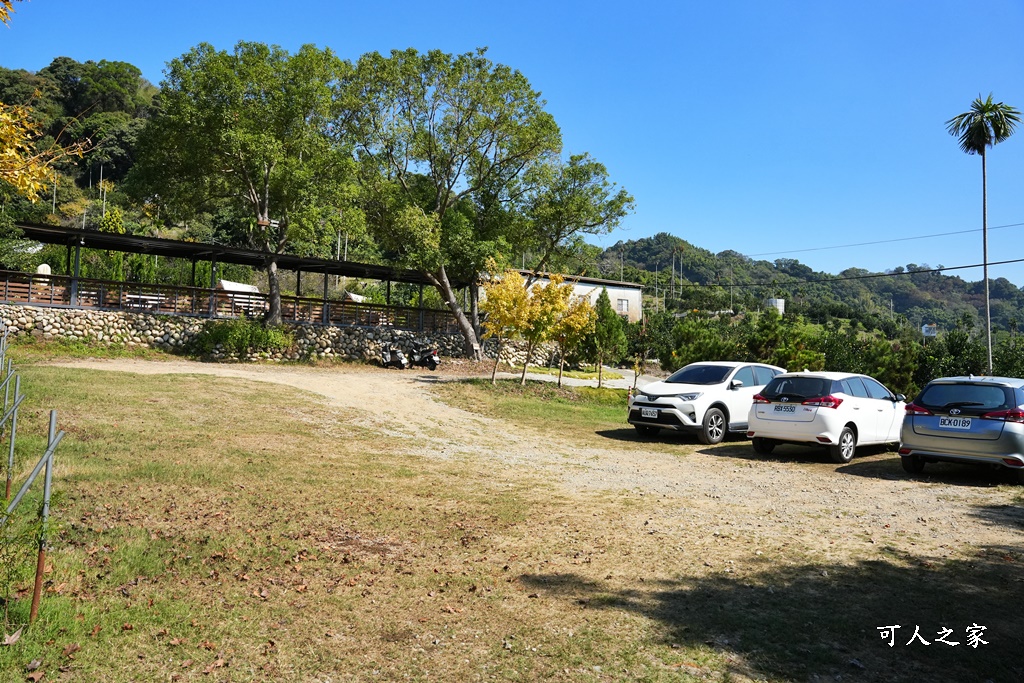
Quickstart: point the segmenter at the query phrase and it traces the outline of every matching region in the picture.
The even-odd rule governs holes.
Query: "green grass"
[[[517,380],[499,380],[494,386],[488,379],[472,379],[459,382],[449,382],[438,385],[435,390],[448,402],[463,409],[494,417],[513,417],[517,423],[536,429],[552,432],[569,433],[621,428],[626,425],[627,391],[622,389],[583,387],[558,387],[549,381],[529,381],[522,387]]]
[[[563,369],[562,376],[577,379],[598,379],[598,373],[596,369],[589,370],[585,369],[577,370]],[[560,373],[558,367],[536,366],[530,365],[527,371],[528,374],[539,374],[556,376]],[[602,375],[602,380],[616,380],[623,379],[623,375],[606,369]],[[522,374],[522,367],[513,367],[509,371],[509,372]]]
[[[267,383],[189,375],[136,375],[33,364],[17,356],[27,400],[19,417],[19,476],[39,454],[50,407],[69,436],[57,452],[53,534],[40,619],[12,645],[0,647],[0,681],[24,681],[31,663],[39,660],[46,681],[208,680],[212,681],[441,680],[563,681],[834,680],[1011,680],[1020,659],[1014,646],[1020,548],[981,549],[938,563],[927,563],[913,536],[893,537],[871,555],[832,562],[802,543],[797,530],[766,535],[760,521],[728,532],[724,516],[711,525],[692,499],[646,496],[619,490],[590,494],[564,488],[550,470],[499,466],[486,454],[451,459],[424,455],[424,442],[389,437],[315,396]],[[587,388],[559,389],[549,382],[475,381],[433,384],[446,401],[501,419],[502,427],[547,438],[555,454],[581,444],[609,451],[606,467],[618,461],[642,468],[635,438],[606,438],[625,431],[625,391]],[[875,627],[887,623],[958,626],[967,618],[990,626],[993,644],[989,650],[888,648],[879,645]],[[15,577],[4,635],[27,622],[31,571]],[[845,520],[811,542],[846,542],[856,521]],[[643,456],[655,448],[693,453],[697,447],[643,442]],[[724,477],[743,461],[721,449]],[[672,534],[652,533],[644,522],[654,518],[654,528],[671,521]],[[30,518],[39,503],[36,490],[23,510]],[[34,550],[26,546],[21,562],[34,568]],[[745,501],[720,500],[722,515]],[[1002,491],[984,490],[990,503]]]

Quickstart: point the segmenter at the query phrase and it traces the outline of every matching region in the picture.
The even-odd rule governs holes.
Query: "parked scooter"
[[[391,367],[403,370],[409,368],[409,361],[401,350],[395,346],[391,346],[384,350],[381,355],[381,363],[384,368]]]
[[[432,371],[436,370],[440,363],[440,359],[437,349],[426,344],[417,343],[412,346],[411,359],[412,365],[420,367],[427,367]]]

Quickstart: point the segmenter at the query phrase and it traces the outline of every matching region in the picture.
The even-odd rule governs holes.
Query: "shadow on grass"
[[[790,680],[1008,682],[1024,681],[1024,666],[1019,655],[1020,605],[1024,597],[1022,554],[1019,548],[984,548],[975,558],[954,561],[894,554],[891,559],[865,561],[849,566],[806,565],[779,567],[757,557],[754,571],[746,575],[721,574],[642,584],[626,589],[614,589],[575,574],[523,575],[520,580],[532,588],[588,609],[619,610],[640,614],[660,624],[664,645],[707,646],[742,657],[755,670]],[[989,643],[970,647],[967,628],[985,626],[982,638]],[[880,628],[897,624],[892,648]],[[941,629],[953,631],[945,639],[961,644],[953,646],[936,641]],[[913,639],[916,626],[929,646]]]

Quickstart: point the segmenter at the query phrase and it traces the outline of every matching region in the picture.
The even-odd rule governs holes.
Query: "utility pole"
[[[672,254],[672,261],[671,288],[671,296],[675,299],[675,252],[673,249]]]

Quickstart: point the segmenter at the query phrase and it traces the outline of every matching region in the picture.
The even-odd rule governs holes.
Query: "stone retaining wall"
[[[0,319],[14,337],[31,336],[40,340],[51,341],[61,340],[108,345],[138,346],[180,352],[208,325],[213,324],[216,320],[186,317],[13,305],[0,305]],[[325,327],[313,325],[285,325],[284,329],[291,334],[296,344],[288,352],[254,354],[249,360],[296,360],[310,358],[337,358],[357,360],[376,360],[385,346],[396,345],[408,353],[415,341],[435,345],[442,356],[463,356],[461,335],[424,334],[384,327]],[[211,354],[215,360],[233,359],[233,355],[218,348]]]
[[[14,338],[30,336],[43,341],[60,340],[131,347],[155,348],[171,352],[181,352],[204,328],[218,320],[177,316],[157,315],[112,311],[99,311],[6,304],[0,306],[0,319]],[[285,325],[284,329],[292,335],[295,343],[287,352],[253,354],[243,359],[218,347],[211,354],[213,360],[262,360],[338,359],[376,361],[385,347],[396,346],[408,353],[416,341],[436,346],[442,357],[464,357],[462,335],[425,334],[385,327],[325,327],[317,325]],[[520,341],[505,341],[501,349],[501,361],[520,367],[525,359],[526,344]],[[546,344],[533,351],[532,364],[547,364],[553,348]],[[493,358],[497,347],[496,340],[490,339],[482,342],[483,355]]]

